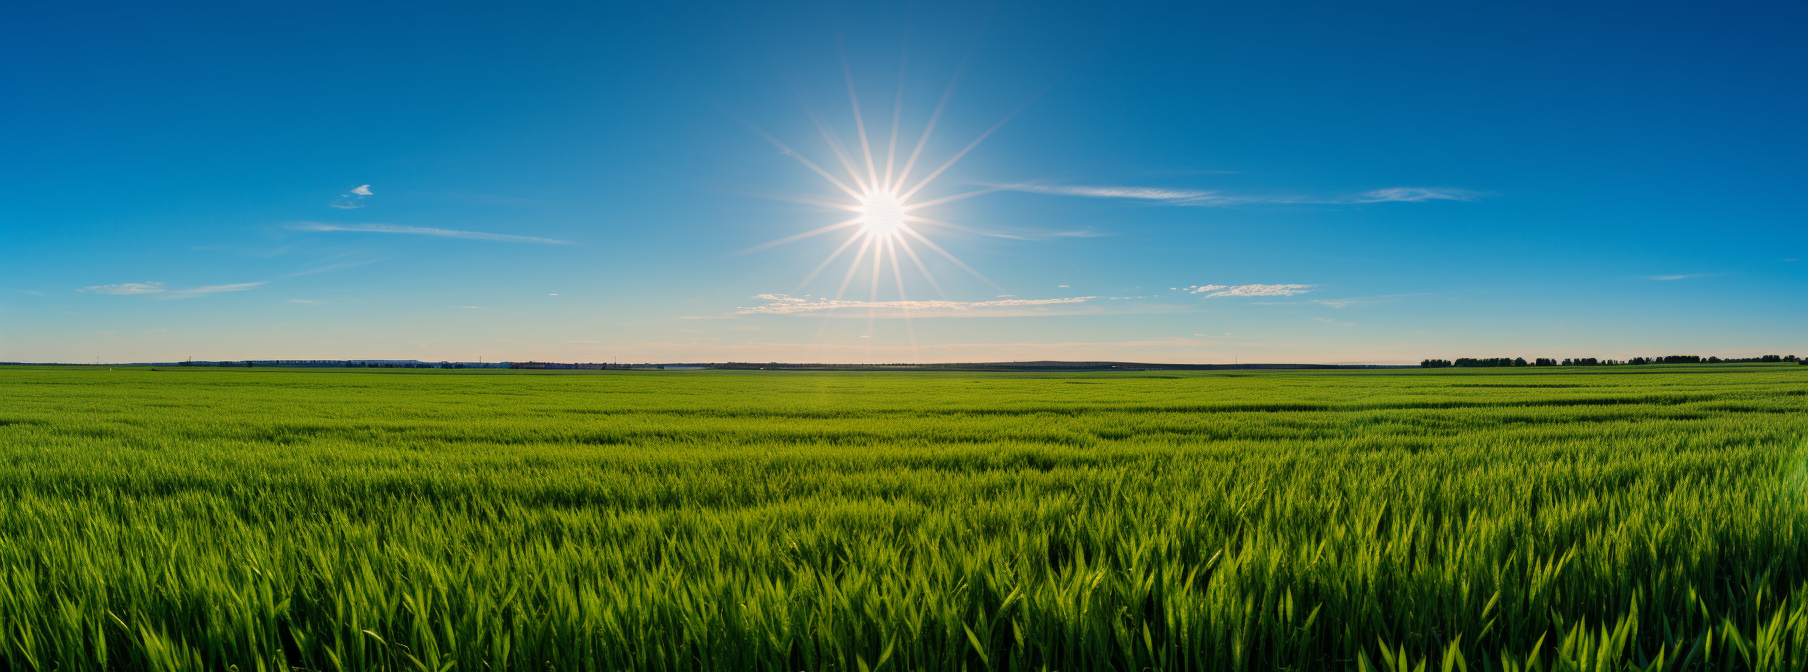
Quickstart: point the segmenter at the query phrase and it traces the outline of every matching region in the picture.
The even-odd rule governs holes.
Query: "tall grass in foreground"
[[[1598,371],[1277,372],[1250,374],[624,374],[534,375],[372,372],[0,370],[0,667],[12,669],[309,670],[1417,670],[1808,670],[1808,374],[1795,368],[1747,366]]]

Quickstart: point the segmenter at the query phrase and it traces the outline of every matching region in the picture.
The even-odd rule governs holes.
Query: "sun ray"
[[[902,312],[906,328],[908,341],[915,354],[920,355],[914,334],[914,328],[909,309],[909,302],[902,276],[901,268],[896,249],[896,244],[903,242],[901,238],[894,236],[886,240],[886,249],[892,260],[893,274],[899,298],[899,306]]]
[[[867,235],[849,268],[835,296],[836,301],[842,299],[848,286],[858,270],[868,250],[872,245],[874,238],[872,235]]]
[[[870,192],[874,189],[861,178],[851,156],[837,134],[833,132],[821,118],[812,111],[808,111],[812,121],[834,154],[846,170],[854,183],[859,186],[862,192]]]
[[[845,52],[841,52],[841,59],[850,102],[868,174],[868,184],[876,187],[880,185],[874,165],[873,155],[864,125],[864,119],[860,107],[850,67],[847,60]]]
[[[903,210],[907,212],[972,197],[1001,191],[1000,187],[989,187],[989,188],[967,192],[929,201],[904,206]]]
[[[906,39],[905,52],[901,54],[897,88],[894,99],[894,111],[887,152],[884,179],[880,184],[888,191],[891,187],[897,149],[897,144],[901,122],[901,116],[908,51],[908,39]]]
[[[913,215],[906,215],[904,220],[944,227],[983,236],[1008,239],[1022,240],[1026,238],[1022,236],[994,232],[945,221]]]
[[[755,126],[754,130],[774,145],[781,149],[783,153],[797,160],[833,185],[857,200],[861,197],[861,193],[851,188],[788,146]]]
[[[900,301],[908,301],[905,288],[903,283],[901,265],[899,262],[896,247],[897,237],[892,237],[885,240],[886,252],[891,258],[893,274]]]
[[[730,256],[744,254],[769,248],[822,234],[838,229],[862,223],[866,219],[862,216],[802,233],[761,244],[732,253]]]
[[[825,269],[849,247],[869,234],[863,231],[852,236],[838,247],[791,291],[792,295],[798,292]]]
[[[907,225],[900,224],[899,230],[911,236],[916,238],[926,246],[942,255],[961,268],[992,287],[1002,292],[1002,288],[955,256],[934,243]]]
[[[743,195],[759,198],[787,202],[853,212],[861,212],[860,206],[833,202],[774,195],[748,193]]]
[[[956,163],[986,139],[1005,125],[1042,95],[1038,93],[991,127],[909,191],[900,196],[900,200],[906,200],[925,187],[945,171]]]
[[[873,270],[868,302],[868,337],[873,336],[873,322],[878,303],[878,291],[881,277],[881,273],[884,263],[883,244],[896,234],[891,234],[876,239],[873,256]]]
[[[898,244],[902,247],[929,284],[934,288],[939,296],[945,300],[949,297],[910,246],[908,240],[901,237],[897,239]]]
[[[873,257],[873,269],[869,294],[869,302],[876,302],[878,299],[877,292],[879,288],[884,259],[882,251],[878,246],[889,240],[889,236],[875,239],[875,247]]]
[[[925,129],[895,182],[886,185],[886,190],[895,192],[898,187],[904,183],[927,143],[945,109],[952,98],[964,73],[966,66],[965,58],[956,71],[937,106],[933,112]]]

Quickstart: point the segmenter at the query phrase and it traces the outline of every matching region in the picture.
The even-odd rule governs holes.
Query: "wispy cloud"
[[[146,282],[144,283],[128,283],[90,286],[78,289],[77,291],[116,295],[131,295],[157,293],[166,291],[164,283],[158,282]]]
[[[338,200],[330,204],[331,207],[342,209],[354,209],[363,207],[362,200],[372,195],[369,184],[359,186],[340,196]]]
[[[128,283],[83,287],[77,291],[114,295],[150,295],[146,298],[161,299],[178,299],[195,298],[217,293],[243,291],[251,289],[267,283],[261,281],[256,282],[206,286],[185,289],[171,290],[162,282]]]
[[[979,235],[997,238],[1032,241],[1037,240],[1046,240],[1060,238],[1084,238],[1109,236],[1110,234],[1094,231],[1089,229],[1073,231],[1045,231],[1022,229],[1007,231],[990,230],[967,227],[960,227],[966,231]]]
[[[335,224],[316,222],[296,222],[288,225],[289,229],[324,232],[339,231],[422,235],[501,242],[512,242],[554,244],[568,244],[568,241],[536,237],[468,231],[386,224]]]
[[[1309,299],[1301,301],[1268,301],[1256,302],[1262,305],[1318,305],[1336,309],[1358,306],[1366,307],[1394,301],[1408,297],[1427,296],[1429,293],[1406,293],[1397,294],[1317,299]]]
[[[1399,187],[1372,190],[1353,197],[1326,197],[1275,195],[1231,194],[1219,191],[1123,186],[1081,186],[1019,183],[990,186],[1003,190],[1094,198],[1149,201],[1178,206],[1221,207],[1261,204],[1359,204],[1393,202],[1422,202],[1436,200],[1469,201],[1479,196],[1476,192],[1458,189]]]
[[[324,301],[304,299],[291,299],[287,302],[301,304],[310,306],[321,305]]]
[[[765,305],[739,308],[737,314],[777,314],[784,315],[846,312],[847,316],[866,317],[869,313],[876,317],[988,317],[1047,314],[1044,309],[1049,306],[1079,304],[1098,297],[1089,296],[1046,299],[1007,299],[973,302],[930,300],[870,301],[799,297],[781,294],[761,294],[752,298],[768,301]]]
[[[1028,183],[990,185],[998,189],[1024,192],[1097,198],[1157,201],[1173,205],[1227,205],[1227,197],[1215,191],[1118,186],[1074,186]]]
[[[206,286],[185,290],[178,290],[183,293],[204,294],[243,291],[251,289],[266,283],[261,281],[259,282],[239,283],[222,285]]]
[[[240,283],[223,285],[206,286],[189,289],[168,291],[149,298],[164,299],[183,299],[196,298],[218,293],[246,291],[267,283],[261,282]]]
[[[1472,200],[1479,195],[1474,192],[1456,189],[1406,188],[1387,188],[1367,192],[1353,202],[1362,203],[1395,202],[1422,202],[1432,200],[1444,200],[1465,201]]]
[[[1677,274],[1675,275],[1645,276],[1641,279],[1660,281],[1671,281],[1678,280],[1701,277],[1707,277],[1716,274]]]
[[[339,270],[355,267],[377,262],[384,259],[370,259],[367,260],[344,262],[289,274],[283,277],[295,277]]]
[[[1233,286],[1221,285],[1205,285],[1170,288],[1174,290],[1195,294],[1202,294],[1207,297],[1264,296],[1289,296],[1312,291],[1317,286],[1304,284],[1250,284]]]

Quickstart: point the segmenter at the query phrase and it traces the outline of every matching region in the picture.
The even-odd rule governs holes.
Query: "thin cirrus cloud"
[[[295,277],[346,269],[382,261],[385,259],[370,259],[356,261],[339,263],[289,274],[284,277]]]
[[[772,314],[779,315],[824,314],[852,317],[994,317],[1057,314],[1046,311],[1051,306],[1078,304],[1097,298],[1092,296],[1045,299],[1007,299],[973,302],[929,300],[870,301],[799,297],[782,294],[760,294],[752,298],[768,301],[764,305],[738,308],[737,314]]]
[[[196,298],[219,293],[234,292],[250,290],[267,283],[261,282],[240,283],[223,285],[206,286],[182,290],[175,290],[158,294],[148,298],[161,299],[185,299]]]
[[[1324,197],[1228,194],[1220,191],[1118,186],[1079,186],[1021,183],[990,186],[997,189],[1035,193],[1093,198],[1148,201],[1177,206],[1220,207],[1260,204],[1363,204],[1393,202],[1423,202],[1437,200],[1468,201],[1478,197],[1475,192],[1460,189],[1398,187],[1372,190],[1353,197]]]
[[[1455,189],[1387,188],[1366,192],[1356,199],[1347,202],[1364,203],[1397,202],[1420,202],[1438,200],[1468,201],[1478,197],[1475,192]]]
[[[353,232],[409,234],[500,242],[508,242],[550,244],[569,244],[569,241],[537,237],[480,232],[386,224],[335,224],[316,222],[298,222],[287,225],[291,229],[304,231],[325,232]]]
[[[1704,274],[1681,274],[1653,276],[1644,276],[1642,279],[1658,281],[1670,281],[1702,277],[1707,277],[1715,274]]]
[[[1172,288],[1172,290],[1195,294],[1202,294],[1206,297],[1271,296],[1290,296],[1312,291],[1317,286],[1305,284],[1250,284],[1246,285],[1202,285]]]
[[[132,295],[158,293],[166,290],[163,282],[145,282],[143,283],[127,283],[91,286],[78,289],[78,291],[114,295]]]
[[[98,285],[81,288],[77,291],[114,295],[148,295],[147,298],[160,299],[181,299],[196,298],[213,294],[249,290],[267,283],[257,282],[207,286],[175,290],[168,289],[165,284],[160,282],[126,283],[107,285]]]

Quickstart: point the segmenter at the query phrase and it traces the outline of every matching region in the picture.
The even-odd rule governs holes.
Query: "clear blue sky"
[[[1184,362],[1400,362],[1459,357],[1808,354],[1808,6],[1801,3],[1266,3],[728,4],[174,3],[7,3],[0,24],[0,360],[55,361],[287,358],[383,358],[596,361],[933,361],[1095,359]],[[899,170],[954,82],[905,190],[1009,118],[905,204],[983,192],[909,213],[951,224],[906,223],[975,273],[895,229],[896,213],[778,246],[747,249],[862,215],[827,206],[859,204],[797,159],[807,159],[853,189],[883,172],[896,108]],[[875,161],[869,176],[848,95],[850,75]],[[871,254],[840,288],[865,241],[885,251],[875,294]],[[851,177],[813,118],[841,142],[859,179]],[[798,284],[848,239],[856,240],[808,284]]]

